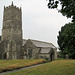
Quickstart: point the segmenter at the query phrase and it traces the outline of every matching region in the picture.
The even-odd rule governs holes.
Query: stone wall
[[[22,15],[21,10],[16,8],[15,6],[12,6],[4,8],[4,12],[3,21],[2,36],[2,40],[4,41],[4,40],[8,41],[6,40],[13,40],[18,42],[21,41],[22,43],[22,16],[21,18]],[[15,37],[16,37],[16,38],[15,39]]]
[[[29,59],[34,59],[38,58],[39,47],[38,49],[29,39],[24,46],[24,52],[26,52],[26,58]]]
[[[47,60],[51,61],[55,59],[57,59],[57,50],[52,48],[51,49],[49,53],[39,53],[39,58],[42,58],[43,60],[43,58]]]
[[[36,47],[36,46],[30,39],[28,40],[27,41],[24,46],[24,50],[23,48],[24,52],[24,58],[27,59],[37,59],[35,58],[39,59],[37,58],[41,59],[39,58],[44,59],[51,61],[57,58],[57,49],[55,48],[50,48],[49,52],[47,54],[46,50],[45,53],[40,53],[41,49],[41,47]],[[42,46],[42,48],[43,48],[43,47]],[[48,51],[48,50],[47,49],[47,51]]]
[[[2,55],[4,51],[4,50],[3,47],[4,49],[3,42],[1,43],[0,41],[0,59],[2,59]]]
[[[55,55],[54,53],[54,59],[57,59],[57,48],[55,48],[54,51]]]
[[[44,58],[49,58],[50,60],[50,54],[39,54],[39,58],[43,59]]]

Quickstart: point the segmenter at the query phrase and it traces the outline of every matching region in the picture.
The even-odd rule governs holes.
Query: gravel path
[[[15,70],[4,72],[0,73],[0,75],[4,75],[12,72],[18,72],[18,71],[27,69],[35,67],[42,65],[45,65],[43,64],[37,64],[39,65],[35,65],[28,67],[22,68]]]

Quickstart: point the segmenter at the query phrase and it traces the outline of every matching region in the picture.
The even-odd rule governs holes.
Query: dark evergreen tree
[[[58,42],[58,44],[63,55],[65,57],[66,54],[70,55],[69,56],[69,58],[75,59],[75,23],[71,23],[64,25],[61,29],[61,31],[59,31]]]

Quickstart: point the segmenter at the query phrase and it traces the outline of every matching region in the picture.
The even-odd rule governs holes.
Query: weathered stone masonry
[[[23,47],[24,45],[24,58],[27,59],[41,59],[39,58],[43,59],[46,59],[50,61],[51,61],[57,58],[57,48],[51,43],[41,41],[29,39],[28,40],[24,40],[23,44],[24,43]]]
[[[19,8],[13,5],[13,1],[11,5],[11,6],[6,7],[4,6],[3,20],[2,35],[0,42],[0,59],[23,59],[21,58],[28,59],[37,59],[41,58],[42,59],[46,59],[50,61],[51,61],[57,58],[57,48],[51,43],[49,43],[41,41],[28,39],[29,40],[22,39],[22,13],[21,8]]]
[[[22,50],[22,16],[21,7],[20,9],[17,7],[13,5],[13,2],[12,5],[8,7],[6,7],[4,6],[3,22],[2,34],[1,43],[3,42],[2,46],[3,45],[2,59],[18,59],[22,58],[22,53],[23,55]]]

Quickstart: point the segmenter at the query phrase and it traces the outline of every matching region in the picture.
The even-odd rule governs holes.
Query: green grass
[[[4,74],[7,75],[75,75],[75,60],[55,60],[55,61],[47,63],[43,65],[36,67],[24,70],[22,70],[18,72],[12,72],[9,74]]]
[[[57,60],[64,60],[64,58],[56,58],[58,59],[54,59]]]
[[[11,70],[15,69],[29,66],[41,63],[46,62],[46,60],[42,59],[33,59],[27,60],[24,59],[20,60],[0,60],[0,72]]]

